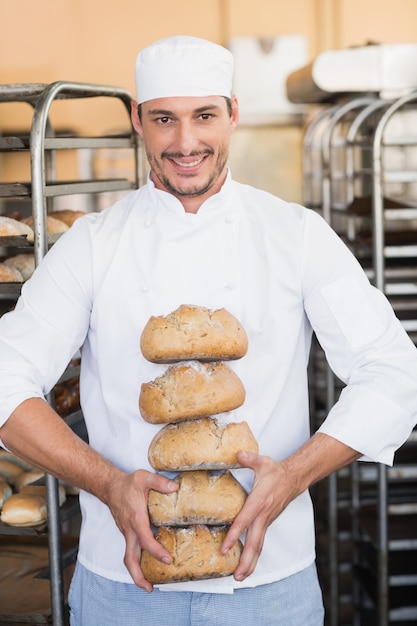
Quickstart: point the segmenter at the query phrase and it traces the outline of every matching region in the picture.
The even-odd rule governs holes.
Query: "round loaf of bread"
[[[149,491],[148,502],[148,509],[151,522],[156,526],[180,526],[196,524],[213,525],[220,525],[231,524],[243,506],[247,496],[246,491],[230,472],[212,473],[202,470],[181,472],[175,479],[179,486],[178,491],[167,494],[152,490]]]
[[[0,264],[0,282],[5,283],[11,283],[13,282],[20,283],[24,282],[23,276],[19,269],[15,267],[10,266],[5,261]]]
[[[46,215],[46,224],[47,234],[50,235],[56,234],[60,234],[68,230],[68,226],[62,221],[50,215]],[[33,216],[29,216],[21,221],[28,226],[33,229],[34,227],[34,221]]]
[[[23,494],[38,495],[43,496],[46,500],[47,494],[47,490],[45,485],[35,485],[31,483],[23,486],[19,493]],[[66,501],[66,492],[64,487],[60,483],[58,486],[58,503],[61,507]]]
[[[32,275],[35,269],[35,259],[34,254],[30,253],[23,253],[7,258],[3,263],[9,267],[17,269],[20,273],[22,277],[23,281],[28,280]]]
[[[66,209],[54,211],[48,214],[52,217],[60,221],[65,223],[70,228],[76,220],[87,214],[83,211]]]
[[[236,455],[238,451],[243,450],[258,453],[258,445],[249,427],[247,422],[220,423],[214,418],[208,417],[168,424],[161,429],[152,440],[148,452],[149,464],[157,471],[180,471],[198,469],[222,470],[241,467]]]
[[[29,225],[23,222],[10,217],[4,216],[0,216],[0,236],[19,236],[26,237],[28,242],[32,243],[34,239],[34,235],[33,228]]]
[[[239,541],[224,555],[219,551],[227,533],[227,527],[209,527],[200,525],[178,528],[160,527],[155,537],[169,552],[173,560],[171,564],[165,564],[154,558],[146,551],[142,551],[141,562],[141,568],[146,579],[153,584],[159,584],[224,577],[232,574],[237,567],[242,550],[242,545]]]
[[[16,491],[20,492],[23,488],[23,487],[27,485],[32,484],[45,477],[45,473],[41,470],[37,468],[33,468],[30,470],[24,471],[16,477],[15,482],[15,487]]]
[[[239,377],[224,362],[204,363],[197,361],[189,361],[170,366],[165,373],[151,382],[142,384],[139,399],[139,407],[142,417],[148,422],[157,424],[207,416],[230,411],[242,405],[245,399],[245,389]]]
[[[146,324],[141,336],[140,345],[144,357],[151,362],[160,363],[170,363],[187,360],[214,361],[220,361],[238,359],[246,354],[248,347],[248,340],[245,330],[238,320],[224,308],[215,310],[193,305],[181,305],[178,309],[167,315],[158,317],[152,316]]]
[[[47,518],[47,510],[45,498],[39,495],[29,494],[22,494],[18,493],[11,496],[7,499],[3,506],[1,514],[1,521],[7,524],[15,526],[31,526],[43,523]]]

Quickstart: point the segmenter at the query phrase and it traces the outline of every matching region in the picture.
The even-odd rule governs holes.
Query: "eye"
[[[163,125],[168,124],[171,120],[171,118],[167,116],[164,116],[162,117],[157,118],[157,119],[158,122]]]
[[[209,120],[213,118],[214,117],[213,114],[205,113],[204,113],[199,117],[203,120]]]

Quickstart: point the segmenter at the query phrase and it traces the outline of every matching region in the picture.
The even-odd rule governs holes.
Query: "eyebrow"
[[[146,112],[147,115],[152,115],[171,116],[176,114],[172,110],[162,109],[151,109]],[[206,105],[193,110],[193,113],[201,114],[202,113],[220,109],[219,105],[212,104],[210,105]]]

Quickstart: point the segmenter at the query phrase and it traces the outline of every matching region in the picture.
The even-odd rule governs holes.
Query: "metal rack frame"
[[[138,187],[144,182],[146,162],[141,141],[131,126],[130,115],[131,95],[124,89],[112,86],[61,81],[49,84],[34,84],[0,85],[0,102],[25,102],[34,107],[29,139],[9,138],[1,143],[0,148],[3,152],[18,150],[29,151],[31,164],[31,183],[27,184],[20,183],[0,185],[0,197],[27,197],[31,199],[33,220],[35,265],[40,262],[48,250],[48,241],[46,227],[49,200],[55,196],[79,193],[94,194],[111,191],[130,190]],[[122,103],[128,114],[130,132],[124,136],[80,137],[76,135],[61,137],[55,133],[50,120],[50,110],[56,100],[94,98],[98,97],[113,98]],[[64,150],[101,149],[99,148],[132,149],[134,156],[134,173],[133,180],[118,179],[108,180],[75,181],[55,183],[55,175],[54,157],[57,151]],[[66,622],[63,577],[63,560],[61,546],[61,521],[58,494],[58,480],[48,474],[46,478],[48,518],[48,537],[52,622],[56,626],[63,626]],[[8,295],[14,297],[19,295],[21,289],[9,290]],[[51,394],[47,400],[52,401]]]
[[[396,145],[417,146],[417,133],[396,139],[386,136],[387,127],[394,115],[402,109],[417,103],[417,92],[394,100],[385,100],[375,96],[356,96],[347,101],[326,104],[312,119],[306,129],[304,138],[305,204],[321,213],[358,256],[371,281],[389,297],[394,297],[394,310],[396,304],[395,293],[405,294],[408,287],[407,280],[417,279],[417,263],[407,270],[386,267],[386,257],[399,252],[385,242],[385,230],[391,223],[417,219],[417,207],[390,208],[384,197],[387,186],[393,182],[417,182],[416,170],[390,172],[384,160],[384,150]],[[353,617],[356,626],[362,623],[358,606],[368,601],[362,595],[355,572],[356,562],[360,559],[361,545],[359,541],[363,528],[360,512],[363,508],[360,486],[364,482],[373,485],[376,505],[376,527],[374,541],[377,557],[375,565],[377,587],[375,611],[366,609],[368,624],[389,625],[394,613],[390,608],[389,593],[393,578],[389,570],[389,553],[395,543],[391,540],[389,522],[395,509],[389,502],[389,488],[404,475],[402,467],[397,471],[377,463],[371,479],[363,477],[370,472],[364,470],[362,463],[355,463],[350,470],[351,494],[351,533],[354,549],[354,563],[352,597],[356,608]],[[327,517],[327,581],[329,585],[328,622],[330,626],[338,626],[340,605],[339,582],[340,572],[338,518],[342,507],[339,480],[348,476],[345,470],[329,477],[327,484],[327,503],[324,513]],[[338,387],[334,375],[321,365],[321,381],[313,381],[312,389],[322,396],[325,388],[326,410],[330,409],[337,397]],[[417,320],[417,302],[408,306],[415,309],[402,323],[416,342]],[[369,195],[369,212],[366,216],[353,205],[360,193]],[[364,221],[371,224],[371,244],[358,240]],[[401,253],[417,256],[417,239],[415,247]],[[417,480],[417,466],[406,475],[414,476],[410,480]],[[395,620],[402,621],[397,610]],[[367,246],[366,257],[360,258]],[[417,503],[413,500],[411,507],[417,507]],[[408,609],[403,615],[411,615]]]

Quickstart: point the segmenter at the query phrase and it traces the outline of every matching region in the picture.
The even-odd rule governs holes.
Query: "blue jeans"
[[[91,572],[77,563],[70,590],[69,597],[71,626],[243,626],[323,626],[324,613],[321,592],[318,581],[315,565],[280,581],[253,588],[243,588],[235,590],[233,594],[222,594],[160,591],[156,589],[151,593],[145,592],[134,585],[112,581]]]

